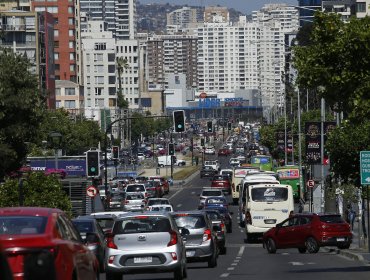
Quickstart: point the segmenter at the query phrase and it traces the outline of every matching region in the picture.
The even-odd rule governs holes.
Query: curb
[[[369,262],[370,264],[370,261],[364,258],[364,257],[361,253],[353,252],[349,250],[343,250],[326,247],[322,247],[326,253],[327,252],[334,253],[349,258],[353,260],[364,262]]]
[[[192,174],[185,179],[183,180],[174,180],[173,183],[175,185],[181,185],[183,186],[187,184],[197,176],[198,176],[200,171],[198,170]]]

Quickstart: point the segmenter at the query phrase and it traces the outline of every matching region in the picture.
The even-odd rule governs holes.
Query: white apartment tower
[[[253,11],[252,16],[253,22],[258,25],[260,31],[260,35],[258,43],[259,63],[260,90],[262,95],[262,105],[270,110],[271,108],[275,108],[275,110],[283,105],[284,100],[285,84],[283,79],[284,75],[285,61],[286,55],[289,50],[289,46],[285,44],[285,34],[291,34],[297,32],[299,26],[298,15],[298,11],[294,7],[283,4],[268,4],[258,11]]]
[[[198,88],[202,91],[220,91],[229,92],[241,89],[259,89],[258,78],[258,60],[257,41],[259,37],[259,29],[257,23],[247,22],[246,17],[242,16],[237,24],[233,25],[229,22],[206,22],[197,28],[198,44]]]
[[[190,8],[188,7],[184,7],[180,9],[179,9],[167,14],[167,25],[175,25],[180,27],[181,28],[185,28],[194,27],[197,23],[197,9]]]

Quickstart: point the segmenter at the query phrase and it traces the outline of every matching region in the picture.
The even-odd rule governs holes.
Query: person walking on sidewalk
[[[353,231],[355,219],[356,217],[356,212],[353,207],[352,203],[349,203],[347,206],[347,221],[350,225],[351,226],[351,230]]]

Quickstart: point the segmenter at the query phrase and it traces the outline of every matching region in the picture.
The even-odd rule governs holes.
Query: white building
[[[366,16],[370,16],[370,0],[356,0],[356,17],[359,18],[364,18]]]
[[[187,7],[183,7],[167,14],[167,25],[175,25],[182,29],[185,28],[191,27],[195,27],[197,23],[197,9]]]
[[[259,37],[259,29],[257,23],[247,22],[246,17],[242,16],[237,24],[233,25],[229,22],[207,22],[197,28],[198,44],[198,89],[204,91],[218,91],[231,92],[237,89],[258,89],[258,62],[257,41]]]

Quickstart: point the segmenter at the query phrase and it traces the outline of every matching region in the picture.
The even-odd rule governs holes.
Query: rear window
[[[145,191],[145,187],[142,185],[130,185],[126,187],[126,192],[138,192]]]
[[[199,215],[175,215],[175,220],[178,227],[183,227],[189,229],[195,229],[204,228],[206,225],[205,221],[203,216]]]
[[[80,233],[84,233],[93,232],[93,226],[92,222],[84,221],[73,221],[73,223]]]
[[[202,196],[220,196],[222,195],[222,191],[203,191],[202,194]]]
[[[168,218],[155,216],[138,216],[132,217],[116,222],[114,229],[114,234],[133,234],[137,233],[156,232],[168,232],[171,230],[171,226],[170,222]]]
[[[144,199],[144,196],[140,193],[138,194],[133,194],[127,195],[126,199],[129,200],[140,200]]]
[[[112,218],[96,218],[96,219],[98,223],[102,229],[111,229],[113,227],[114,221]]]
[[[149,207],[151,205],[168,205],[169,203],[169,201],[167,200],[149,200],[148,203]]]
[[[207,198],[206,200],[206,204],[221,204],[226,203],[226,199],[220,198]]]
[[[320,220],[321,222],[330,223],[343,223],[345,222],[340,215],[323,215],[325,216],[320,216]]]
[[[29,216],[0,216],[0,234],[9,235],[17,235],[22,234],[20,235],[33,234],[40,234],[44,233],[47,221],[47,217],[37,216],[39,217]]]
[[[265,187],[261,188],[253,188],[251,191],[251,195],[252,201],[259,202],[276,202],[287,201],[288,197],[288,189],[286,188],[272,187]]]
[[[216,220],[221,219],[221,216],[219,212],[215,211],[208,212],[207,210],[207,213],[208,217],[212,220]]]

